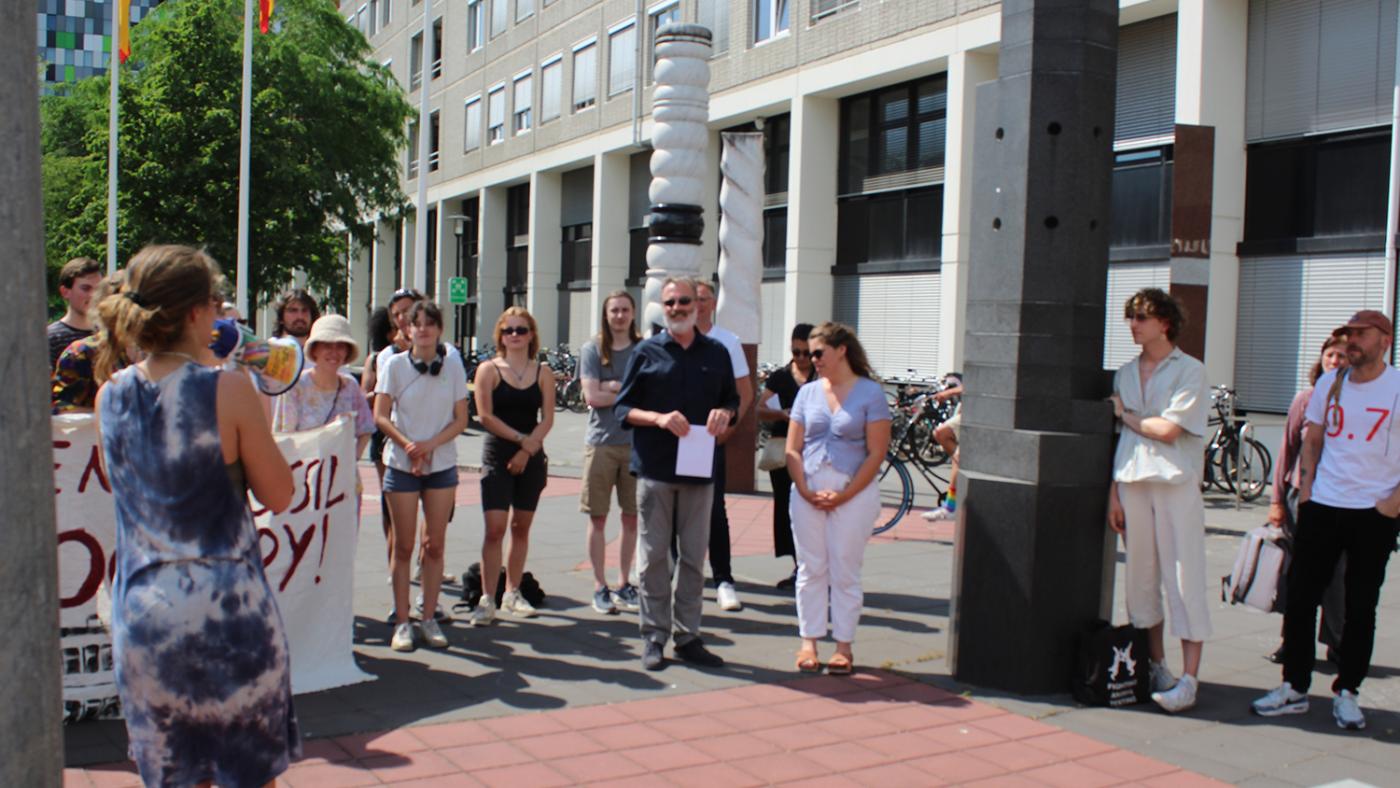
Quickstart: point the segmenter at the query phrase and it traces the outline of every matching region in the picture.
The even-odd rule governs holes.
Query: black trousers
[[[1331,689],[1356,692],[1369,670],[1374,643],[1376,611],[1389,557],[1395,548],[1399,521],[1383,516],[1375,509],[1343,509],[1310,501],[1300,506],[1298,526],[1289,573],[1284,625],[1284,678],[1296,691],[1306,693],[1310,685],[1316,650],[1313,639],[1318,607],[1342,555],[1347,559],[1344,585],[1345,619],[1339,648],[1341,663]]]
[[[726,474],[726,458],[723,446],[716,445],[713,477],[715,483],[711,515],[711,523],[709,541],[709,558],[712,580],[717,587],[720,583],[727,582],[733,583],[730,532],[725,504]]]
[[[790,499],[792,479],[785,467],[769,472],[774,502],[773,525],[774,557],[795,556],[795,550],[790,517]]]

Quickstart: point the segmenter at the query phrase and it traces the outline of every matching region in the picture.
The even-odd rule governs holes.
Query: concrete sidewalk
[[[865,675],[856,679],[800,679],[791,667],[797,642],[793,599],[772,585],[791,571],[791,561],[771,556],[771,500],[765,496],[729,496],[736,569],[745,610],[721,613],[707,589],[704,639],[729,664],[709,672],[676,663],[656,674],[641,670],[639,636],[633,615],[602,616],[589,607],[593,581],[584,561],[585,518],[577,511],[578,480],[553,476],[532,530],[529,566],[550,596],[539,619],[502,621],[487,630],[469,628],[460,620],[445,628],[452,647],[401,654],[387,648],[389,598],[373,471],[364,466],[367,496],[358,554],[354,610],[357,662],[378,681],[296,698],[310,759],[287,776],[291,784],[350,785],[422,778],[435,785],[495,783],[507,777],[511,785],[581,782],[610,776],[645,784],[687,783],[694,767],[706,782],[745,784],[817,777],[833,784],[925,785],[991,779],[1001,784],[1095,785],[1130,782],[1184,783],[1192,772],[1238,784],[1317,785],[1349,778],[1376,785],[1392,785],[1400,768],[1400,595],[1392,576],[1383,593],[1372,674],[1362,691],[1370,727],[1362,733],[1340,732],[1330,719],[1329,666],[1320,662],[1311,715],[1278,720],[1251,717],[1247,701],[1278,683],[1278,668],[1261,658],[1277,644],[1280,618],[1217,605],[1212,614],[1217,635],[1206,646],[1200,706],[1175,718],[1147,706],[1116,710],[1078,707],[1066,694],[1026,699],[959,685],[948,675],[944,658],[953,555],[952,527],[909,518],[869,545],[865,567],[866,607],[854,652]],[[121,722],[89,722],[66,729],[66,759],[71,768],[123,760],[126,740]],[[447,546],[449,571],[461,572],[478,558],[482,527],[476,479],[464,474]],[[1208,578],[1227,573],[1239,539],[1233,532],[1262,520],[1260,508],[1240,513],[1223,500],[1209,512]],[[832,747],[841,757],[818,773],[729,771],[741,758],[825,762]],[[69,773],[74,785],[131,779],[118,765]],[[947,718],[949,707],[975,709],[1007,726],[988,739],[979,720]],[[552,471],[567,469],[565,450],[550,443]],[[1102,772],[1082,772],[1086,759],[1105,754]],[[734,748],[710,751],[720,738]],[[506,765],[506,773],[477,774]]]

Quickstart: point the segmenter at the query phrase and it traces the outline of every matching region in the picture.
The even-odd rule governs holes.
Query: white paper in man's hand
[[[777,394],[772,394],[764,403],[764,407],[765,407],[771,410],[782,410],[780,400]]]
[[[710,478],[712,474],[715,446],[715,437],[707,432],[705,425],[691,424],[687,435],[678,439],[676,469],[676,475],[700,478]]]

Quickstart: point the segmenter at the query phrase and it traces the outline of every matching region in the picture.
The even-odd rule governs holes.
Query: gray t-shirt
[[[621,380],[636,346],[636,342],[624,349],[611,351],[611,364],[603,364],[596,341],[590,340],[583,345],[580,353],[579,372],[580,379],[591,379],[604,382]],[[623,429],[615,415],[613,406],[602,408],[590,408],[586,439],[587,445],[595,446],[608,445],[631,445],[631,431]]]

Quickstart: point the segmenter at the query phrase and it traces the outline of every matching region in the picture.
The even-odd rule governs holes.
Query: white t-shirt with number
[[[1400,371],[1388,365],[1378,379],[1358,384],[1349,377],[1343,383],[1339,400],[1329,405],[1327,400],[1337,373],[1331,370],[1318,379],[1305,413],[1306,422],[1324,426],[1324,445],[1312,489],[1312,500],[1330,506],[1349,509],[1370,509],[1378,501],[1390,495],[1400,483],[1400,432],[1396,429],[1395,414],[1400,408]]]

